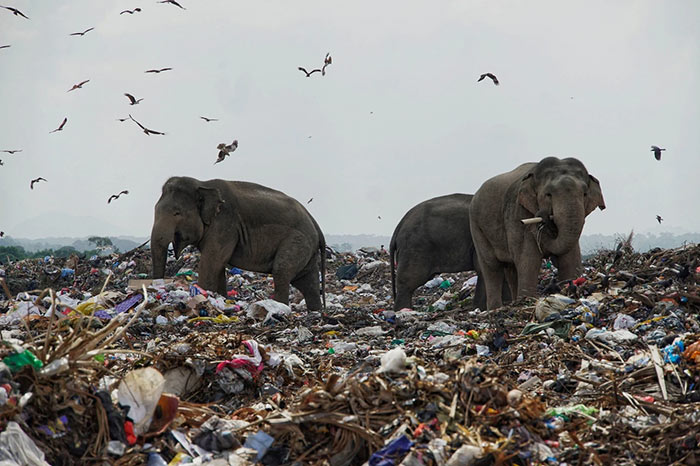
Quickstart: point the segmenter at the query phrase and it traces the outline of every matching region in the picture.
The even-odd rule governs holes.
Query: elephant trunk
[[[165,274],[165,269],[167,258],[167,253],[168,247],[173,237],[172,232],[166,230],[157,223],[152,230],[151,239],[152,272],[152,274],[154,279],[164,278]]]
[[[585,212],[583,203],[574,201],[562,206],[555,205],[552,212],[553,218],[553,222],[557,229],[557,236],[547,243],[547,248],[551,254],[558,255],[562,255],[573,249],[578,243],[585,221]]]

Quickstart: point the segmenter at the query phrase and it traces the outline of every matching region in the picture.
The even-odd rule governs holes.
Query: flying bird
[[[125,118],[117,118],[118,121],[123,122],[129,120],[129,118],[127,117]]]
[[[656,215],[656,219],[659,224],[663,221],[663,219],[660,215]]]
[[[62,122],[57,129],[54,130],[49,133],[50,134],[58,131],[62,131],[67,121],[67,117],[65,117]]]
[[[12,7],[6,6],[2,6],[2,8],[4,8],[12,12],[16,16],[21,16],[25,18],[26,19],[30,19],[20,11],[17,9]]]
[[[144,132],[147,135],[153,134],[158,135],[165,135],[165,133],[156,131],[155,130],[151,130],[145,127],[137,121],[129,114],[129,118],[137,124]]]
[[[2,152],[7,153],[12,155],[13,154],[20,152],[22,152],[21,148],[20,150],[1,150],[0,152]]]
[[[214,164],[218,163],[224,160],[226,156],[233,152],[237,149],[238,145],[238,141],[234,140],[230,145],[224,144],[226,143],[221,143],[217,145],[217,149],[219,149],[219,153],[217,159]]]
[[[134,14],[136,12],[140,12],[141,10],[141,8],[138,8],[138,7],[133,10],[125,10],[121,12],[120,11],[120,15],[125,14],[123,13]]]
[[[88,32],[95,29],[93,28],[95,27],[91,27],[82,32],[77,32],[69,34],[71,36],[83,36]]]
[[[114,194],[110,196],[107,202],[109,203],[107,204],[111,203],[112,200],[115,200],[119,198],[122,194],[126,195],[130,194],[128,190],[123,190],[117,194]]]
[[[156,69],[150,69],[145,71],[145,73],[160,73],[164,71],[168,71],[173,69],[174,68],[167,67],[166,68]]]
[[[130,105],[135,105],[140,103],[145,98],[141,98],[137,100],[134,96],[128,93],[123,94],[130,100]]]
[[[44,182],[48,181],[42,177],[38,177],[38,178],[31,180],[30,185],[30,189],[34,190],[33,189],[34,184],[40,181],[46,181]]]
[[[307,204],[309,204],[313,201],[313,197],[311,198],[307,201]]]
[[[315,73],[316,72],[322,72],[322,70],[320,69],[314,69],[309,72],[305,68],[301,67],[298,67],[298,70],[303,71],[301,72],[305,73],[307,78],[311,76],[311,74]]]
[[[381,216],[376,217],[380,220],[381,220]]]
[[[485,74],[481,74],[481,75],[477,82],[479,82],[483,80],[483,79],[487,77],[491,79],[493,81],[494,85],[499,85],[499,81],[495,75],[491,73],[483,73]]]
[[[0,238],[4,237],[5,235],[4,231],[0,231]]]
[[[163,1],[158,1],[158,3],[168,3],[179,7],[184,10],[187,9],[183,7],[175,0],[161,0]]]
[[[325,76],[325,70],[328,65],[332,64],[332,58],[330,55],[330,53],[327,53],[324,59],[324,64],[321,71],[322,72],[322,76]]]
[[[213,118],[209,118],[202,116],[199,117],[207,122],[218,121],[220,120]]]
[[[10,45],[2,45],[1,47],[0,45],[0,49],[9,48],[12,46]]]
[[[4,164],[4,163],[0,158],[0,166],[3,166]]]
[[[76,89],[78,89],[82,88],[83,85],[90,81],[89,79],[83,81],[78,84],[74,84],[71,89],[70,89],[66,92],[70,92]]]
[[[658,146],[652,145],[651,147],[651,151],[653,152],[656,159],[657,160],[661,160],[661,152],[667,150],[664,148],[659,148]]]

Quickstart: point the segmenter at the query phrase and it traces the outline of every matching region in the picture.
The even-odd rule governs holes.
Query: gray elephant
[[[163,185],[162,194],[155,207],[154,223],[151,235],[153,278],[164,278],[168,244],[172,243],[177,258],[186,245],[195,245],[201,252],[199,271],[199,286],[222,294],[226,293],[225,267],[230,265],[251,271],[273,274],[275,288],[274,299],[288,305],[290,283],[302,292],[309,310],[320,310],[325,302],[325,239],[316,221],[299,202],[283,193],[254,183],[216,179],[203,181],[188,177],[172,177]],[[319,290],[319,256],[322,281]]]
[[[396,227],[390,242],[390,254],[392,285],[395,311],[411,306],[412,296],[416,289],[438,273],[476,270],[475,252],[470,231],[469,210],[473,195],[456,193],[427,200],[416,205],[407,212]],[[473,302],[474,306],[484,309],[486,304],[484,282],[479,277]]]
[[[509,172],[498,175],[486,181],[475,194],[470,207],[471,231],[481,270],[485,280],[488,310],[502,306],[501,291],[504,276],[510,287],[512,295],[518,297],[535,295],[539,271],[543,257],[551,257],[558,268],[560,280],[575,278],[580,274],[582,268],[579,241],[586,217],[596,208],[606,209],[599,181],[588,172],[583,163],[574,158],[546,157],[538,163],[526,163]],[[520,220],[540,216],[543,222],[525,225]]]

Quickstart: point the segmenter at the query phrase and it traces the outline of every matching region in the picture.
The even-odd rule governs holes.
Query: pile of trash
[[[308,312],[300,293],[293,290],[290,307],[272,300],[272,277],[230,268],[226,297],[197,286],[198,252],[187,249],[177,261],[170,256],[165,279],[149,280],[150,254],[141,249],[105,257],[25,260],[0,266],[0,464],[44,465],[112,463],[162,465],[208,464],[452,465],[531,464],[695,464],[700,454],[700,245],[640,254],[623,245],[615,251],[602,251],[587,261],[581,278],[558,283],[554,264],[543,262],[541,297],[522,300],[491,311],[473,308],[471,301],[477,280],[473,273],[441,274],[416,291],[413,309],[393,310],[388,253],[370,248],[347,254],[328,250],[326,309]]]

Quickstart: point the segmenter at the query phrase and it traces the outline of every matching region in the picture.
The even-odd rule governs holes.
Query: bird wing
[[[121,12],[120,13],[121,16],[122,14],[127,13],[131,14],[133,13],[129,10],[125,10]]]
[[[78,84],[78,87],[80,87],[84,85],[85,84],[90,81],[89,79],[87,80],[85,80]]]
[[[486,76],[486,74],[481,74],[477,82],[479,82],[483,80]]]
[[[125,93],[124,95],[129,99],[132,104],[134,104],[136,103],[136,99],[131,94]]]
[[[58,129],[60,130],[63,129],[64,126],[67,122],[67,117],[64,117],[64,119],[60,125]]]
[[[298,71],[299,70],[303,72],[308,76],[309,76],[309,74],[306,69],[302,67],[298,67]]]
[[[652,145],[651,148],[652,151],[658,151],[661,149],[658,146]]]
[[[145,131],[148,131],[147,128],[146,128],[136,120],[129,114],[129,118],[136,123],[139,127]]]
[[[11,45],[2,45],[1,47],[0,45],[0,49],[7,48],[11,47]]]
[[[128,195],[129,193],[129,191],[127,190],[123,190],[118,194],[121,195],[123,194]]]
[[[159,70],[160,72],[165,71],[172,70],[172,68],[168,67],[164,68],[162,68]]]
[[[108,199],[108,204],[111,203],[112,200],[118,198],[118,196],[116,195],[111,195]]]
[[[13,12],[14,15],[19,15],[27,19],[30,19],[22,13],[22,12],[15,8],[6,6],[3,8],[5,8]]]
[[[152,130],[145,128],[145,130],[147,133],[148,134],[165,135],[165,133],[153,130]]]
[[[308,73],[309,75],[314,73],[317,72],[322,72],[322,70],[320,69],[314,69]]]
[[[92,31],[90,30],[94,30],[94,27],[92,27],[87,29],[82,33],[85,34],[87,34],[85,33]]]
[[[178,2],[174,0],[170,0],[169,4],[170,3],[171,3],[181,8],[181,9],[185,9],[185,8],[181,6]]]

